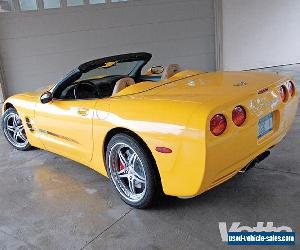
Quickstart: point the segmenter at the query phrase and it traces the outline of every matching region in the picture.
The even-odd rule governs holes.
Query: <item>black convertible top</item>
[[[135,53],[123,54],[117,55],[94,60],[82,64],[77,68],[83,73],[85,73],[89,71],[102,66],[106,64],[104,63],[111,62],[115,62],[113,61],[122,62],[140,61],[144,61],[145,62],[144,66],[152,57],[152,54],[145,52],[137,52],[139,53]]]

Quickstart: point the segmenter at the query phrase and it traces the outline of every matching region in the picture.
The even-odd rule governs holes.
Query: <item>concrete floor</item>
[[[230,225],[235,221],[253,227],[258,221],[265,222],[272,221],[277,226],[285,225],[291,227],[296,233],[300,233],[300,156],[299,152],[300,144],[300,109],[297,118],[290,132],[283,142],[273,149],[270,157],[259,165],[244,175],[239,175],[220,186],[196,198],[189,200],[180,200],[176,198],[166,198],[156,207],[147,211],[133,209],[124,204],[113,191],[107,179],[89,169],[74,162],[44,151],[38,150],[27,152],[19,152],[11,148],[0,132],[0,249],[187,249],[242,249],[238,247],[230,247],[222,242],[218,227],[218,222],[226,222]],[[269,69],[267,71],[275,70],[293,75],[300,84],[300,64]],[[260,249],[274,249],[274,247],[264,247]]]

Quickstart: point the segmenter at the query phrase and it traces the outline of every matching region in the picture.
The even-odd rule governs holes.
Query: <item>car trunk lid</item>
[[[263,94],[276,86],[281,82],[282,82],[287,78],[274,73],[252,72],[215,72],[211,73],[202,74],[183,79],[175,80],[161,85],[139,94],[140,97],[162,100],[167,100],[192,102],[196,102],[204,104],[213,103],[211,102],[224,103],[229,102],[235,99],[248,96],[255,94]]]

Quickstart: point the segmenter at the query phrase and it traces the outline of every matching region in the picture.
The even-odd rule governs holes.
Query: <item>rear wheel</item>
[[[122,200],[126,202],[129,205],[136,208],[145,208],[151,205],[153,202],[159,189],[159,181],[157,176],[156,169],[151,159],[142,145],[132,137],[125,134],[116,134],[110,141],[107,147],[106,160],[108,171],[112,184],[119,194]]]
[[[20,118],[17,112],[14,108],[8,108],[4,113],[2,117],[2,128],[5,136],[8,141],[12,146],[18,150],[25,151],[31,149],[31,146],[27,139],[24,127]]]

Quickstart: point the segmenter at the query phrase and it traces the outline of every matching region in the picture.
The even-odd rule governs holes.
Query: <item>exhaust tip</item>
[[[256,159],[257,162],[255,163],[258,163],[264,160],[270,155],[270,151],[268,151],[270,150],[266,151],[258,156]]]
[[[267,158],[270,154],[270,151],[268,150],[263,153],[259,155],[253,160],[247,164],[244,168],[239,171],[239,173],[244,173],[250,170],[251,169],[257,164],[261,162]]]

